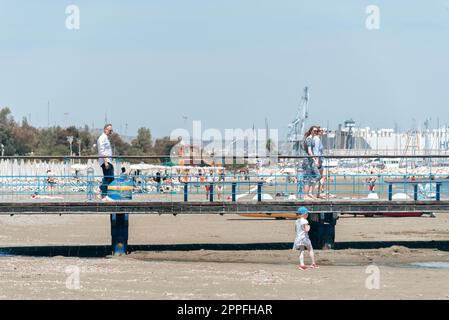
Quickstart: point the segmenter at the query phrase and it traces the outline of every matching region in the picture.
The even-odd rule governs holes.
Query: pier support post
[[[111,225],[112,247],[112,255],[121,255],[126,254],[127,250],[128,240],[129,218],[129,214],[111,214],[110,217]]]
[[[310,213],[310,230],[309,235],[313,248],[320,249],[334,249],[335,243],[335,228],[339,214],[335,212],[322,212],[320,213]]]
[[[214,200],[214,183],[210,183],[210,188],[209,192],[210,198],[210,202],[213,202]]]
[[[393,189],[393,185],[390,183],[388,187],[388,200],[391,201],[392,201]]]
[[[188,183],[184,183],[184,202],[187,202],[188,200]]]
[[[236,188],[237,184],[236,182],[232,182],[232,202],[235,202],[236,200]]]
[[[262,201],[262,188],[263,182],[258,182],[257,185],[257,201],[260,202]]]
[[[414,184],[414,201],[417,201],[418,199],[418,184]]]
[[[437,183],[436,186],[436,201],[440,201],[441,195],[441,183]]]

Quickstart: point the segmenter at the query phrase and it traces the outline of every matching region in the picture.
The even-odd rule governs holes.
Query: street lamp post
[[[79,147],[78,149],[79,153],[78,151],[78,156],[81,157],[81,143],[83,141],[79,138],[77,139],[78,147]],[[81,159],[79,159],[79,163],[81,163]]]
[[[72,156],[72,150],[73,136],[67,136],[67,141],[69,142],[70,148],[70,156]]]

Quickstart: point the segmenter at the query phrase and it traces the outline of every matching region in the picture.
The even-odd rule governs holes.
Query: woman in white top
[[[221,197],[224,191],[224,189],[225,177],[224,172],[219,172],[218,174],[218,178],[217,176],[215,180],[214,178],[215,184],[216,186],[217,184],[217,188],[218,200],[221,200]]]

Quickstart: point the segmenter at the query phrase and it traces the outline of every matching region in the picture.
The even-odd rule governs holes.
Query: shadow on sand
[[[231,244],[227,243],[221,244],[210,243],[188,244],[168,244],[146,245],[128,245],[128,252],[143,251],[191,251],[200,250],[223,251],[241,251],[264,250],[290,250],[293,244],[289,242],[274,242],[272,243],[253,243]],[[36,246],[16,247],[0,247],[0,255],[30,256],[35,257],[52,257],[57,256],[70,257],[99,258],[111,255],[111,246],[93,246],[86,245],[82,246]],[[381,241],[377,242],[340,242],[335,244],[335,250],[356,249],[377,249],[388,248],[392,246],[402,246],[411,249],[435,249],[445,251],[449,251],[449,241]]]

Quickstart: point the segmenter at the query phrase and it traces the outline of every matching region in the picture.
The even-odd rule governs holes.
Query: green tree
[[[150,129],[142,127],[138,129],[138,134],[136,138],[131,142],[131,146],[134,148],[142,150],[143,154],[148,154],[151,152],[152,146],[152,138],[151,134]]]
[[[170,154],[170,152],[173,147],[180,141],[178,140],[170,140],[170,137],[167,136],[160,139],[156,139],[155,144],[153,150],[153,154],[160,156],[171,155]],[[163,163],[170,161],[170,160],[169,156],[167,157],[160,157],[160,161]]]
[[[81,141],[81,151],[82,155],[94,155],[98,152],[95,147],[98,136],[93,135],[86,124],[83,129],[72,126],[65,128],[58,126],[40,129],[33,127],[24,117],[20,125],[16,123],[9,108],[5,107],[0,109],[0,141],[4,146],[4,155],[26,155],[32,152],[36,155],[64,156],[69,154],[69,143],[67,139],[68,136],[73,136],[72,151],[77,154],[79,151],[78,141]],[[140,127],[137,136],[131,143],[126,142],[115,132],[110,138],[113,149],[115,155],[132,156],[159,155],[169,155],[172,147],[176,145],[179,141],[172,141],[169,137],[165,137],[158,139],[153,143],[151,132],[149,128]],[[168,161],[170,157],[161,157],[161,161]]]
[[[39,133],[39,139],[37,149],[34,154],[41,155],[49,155],[51,154],[51,150],[55,145],[56,147],[56,139],[55,128],[44,128],[46,129],[41,129]]]
[[[36,150],[38,146],[39,140],[39,130],[29,125],[25,117],[20,127],[14,126],[11,130],[14,136],[16,153],[19,155],[27,155]]]
[[[5,108],[0,109],[0,143],[3,144],[4,152],[4,156],[11,156],[16,154],[16,148],[13,130],[15,125],[15,123],[10,110],[8,107],[3,107]]]
[[[14,120],[11,115],[11,110],[7,107],[3,107],[5,108],[0,109],[0,125],[7,126],[11,126],[14,122]]]
[[[127,155],[127,153],[130,147],[130,144],[126,142],[122,139],[118,133],[113,133],[109,138],[113,149],[114,155]]]
[[[14,138],[10,130],[8,130],[5,126],[1,125],[0,126],[0,144],[3,144],[4,152],[4,156],[12,156],[16,154],[15,143]]]
[[[93,145],[96,144],[96,137],[91,134],[91,133],[88,126],[86,124],[83,129],[79,131],[79,138],[81,141],[81,151],[82,155],[89,155],[92,153],[93,149]]]

